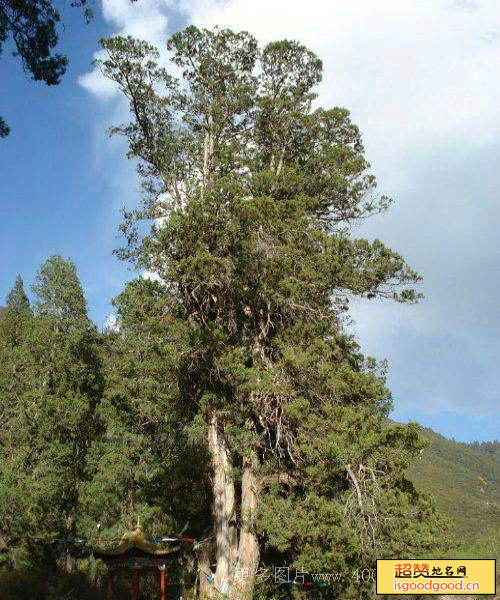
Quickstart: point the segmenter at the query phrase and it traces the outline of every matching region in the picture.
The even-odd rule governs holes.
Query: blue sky
[[[126,118],[127,110],[122,100],[90,65],[101,36],[119,33],[144,38],[162,47],[168,35],[189,22],[208,27],[219,24],[252,31],[262,42],[282,37],[297,38],[315,50],[324,60],[325,74],[319,97],[320,104],[347,106],[364,134],[367,152],[382,191],[397,200],[387,215],[372,220],[355,233],[380,238],[402,253],[423,276],[425,300],[415,307],[359,302],[353,304],[354,328],[366,352],[389,360],[389,383],[394,395],[395,419],[413,419],[460,440],[500,438],[500,378],[498,364],[500,334],[499,221],[500,70],[499,23],[496,0],[422,0],[418,6],[398,0],[356,0],[350,4],[340,0],[272,0],[141,0],[132,6],[127,0],[96,0],[96,19],[87,26],[78,10],[66,9],[60,49],[69,55],[70,65],[61,85],[50,88],[30,81],[6,50],[1,56],[0,113],[11,126],[11,136],[0,142],[0,305],[19,272],[29,286],[39,266],[53,252],[75,260],[88,300],[91,317],[101,326],[112,311],[110,301],[133,274],[111,254],[118,244],[119,207],[133,204],[139,197],[133,164],[126,160],[123,143],[106,136],[106,127]]]
[[[99,103],[89,103],[89,97],[77,83],[78,75],[88,70],[100,37],[110,33],[110,29],[99,14],[91,25],[85,25],[80,11],[67,11],[65,31],[61,35],[61,50],[70,57],[70,65],[61,85],[50,87],[30,81],[22,70],[19,62],[4,52],[1,59],[2,79],[2,93],[0,99],[0,112],[11,126],[11,135],[0,144],[0,187],[1,191],[0,252],[0,303],[2,303],[17,273],[21,274],[26,283],[32,282],[39,265],[53,252],[75,260],[87,295],[92,318],[100,324],[110,311],[109,301],[120,289],[126,276],[130,276],[125,265],[119,263],[110,253],[117,244],[118,208],[121,204],[113,179],[101,174],[113,165],[97,164],[94,148],[96,142],[92,132],[92,123],[103,118]]]

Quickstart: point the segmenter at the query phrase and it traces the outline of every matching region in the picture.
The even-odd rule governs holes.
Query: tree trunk
[[[251,600],[253,594],[256,572],[258,567],[260,552],[255,527],[255,517],[258,500],[258,482],[256,474],[256,458],[254,454],[249,457],[245,457],[243,464],[241,499],[241,525],[238,552],[238,558],[231,598],[235,600]]]
[[[71,546],[67,543],[65,551],[65,571],[69,574],[73,573],[74,563],[72,555],[70,550]],[[67,539],[70,540],[74,535],[74,528],[73,509],[70,513],[66,519],[66,531]]]
[[[217,565],[213,585],[220,593],[227,593],[230,586],[237,558],[238,551],[237,547],[236,504],[234,482],[231,457],[223,431],[219,427],[217,419],[214,414],[210,419],[208,439],[212,459],[213,477],[213,510],[216,544],[216,557]]]

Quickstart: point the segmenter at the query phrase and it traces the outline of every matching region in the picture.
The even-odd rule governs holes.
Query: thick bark
[[[213,511],[215,528],[216,548],[216,557],[217,565],[213,585],[220,592],[227,593],[233,576],[238,550],[237,546],[236,505],[235,491],[231,457],[223,431],[219,427],[215,414],[211,419],[209,426],[208,442],[212,458],[213,480]]]
[[[256,460],[255,455],[244,458],[242,479],[241,502],[241,525],[238,552],[238,560],[236,570],[234,574],[234,582],[230,597],[235,600],[248,600],[252,599],[256,572],[258,567],[260,552],[255,527],[255,518],[258,500],[258,482],[256,472]]]
[[[212,485],[214,503],[213,508],[215,535],[216,570],[212,585],[200,587],[200,597],[220,596],[212,593],[214,588],[232,600],[250,600],[253,593],[255,578],[260,555],[258,541],[255,528],[255,517],[258,503],[259,491],[257,472],[257,458],[253,453],[244,458],[241,487],[241,520],[239,532],[239,542],[236,520],[236,499],[232,460],[225,436],[215,416],[211,417],[209,428],[208,441],[212,459],[213,481]]]

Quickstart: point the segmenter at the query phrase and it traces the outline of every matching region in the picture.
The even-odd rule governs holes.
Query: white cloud
[[[485,0],[474,3],[476,10],[469,10],[450,0],[422,0],[417,3],[394,0],[354,0],[348,3],[341,0],[311,0],[305,4],[302,0],[234,0],[222,2],[214,0],[183,0],[182,5],[194,23],[204,26],[222,25],[248,30],[265,42],[282,37],[296,38],[316,51],[324,61],[325,73],[320,100],[326,104],[340,104],[349,107],[363,127],[378,134],[383,133],[386,141],[405,138],[414,133],[418,135],[461,131],[474,132],[485,118],[497,118],[497,104],[491,100],[500,96],[500,79],[498,75],[500,64],[499,45],[495,38],[500,26],[497,0]]]
[[[378,236],[400,252],[423,274],[426,298],[417,308],[356,302],[353,313],[363,349],[390,360],[390,386],[394,388],[396,405],[419,407],[432,411],[445,409],[487,413],[498,410],[500,383],[496,366],[500,283],[492,274],[498,271],[500,256],[498,241],[498,194],[500,187],[497,164],[500,127],[500,57],[498,0],[421,0],[417,3],[398,0],[310,0],[306,4],[301,0],[183,0],[182,5],[196,25],[211,27],[216,24],[250,31],[263,42],[286,37],[297,39],[313,49],[324,60],[324,77],[318,102],[326,106],[339,105],[348,107],[364,135],[368,159],[372,162],[381,190],[399,200],[387,215],[373,220],[359,231],[371,237]]]
[[[116,314],[112,313],[106,317],[104,324],[104,330],[107,331],[117,332],[120,330],[119,321],[119,320]]]
[[[398,199],[388,214],[363,227],[359,233],[379,237],[400,252],[424,275],[426,300],[416,308],[358,304],[354,312],[363,347],[376,354],[389,357],[396,403],[435,409],[439,402],[447,409],[497,411],[500,386],[496,364],[500,323],[498,316],[500,246],[498,240],[500,174],[497,163],[500,128],[500,23],[497,0],[421,0],[412,3],[399,0],[308,0],[142,0],[131,5],[128,0],[103,0],[104,16],[119,34],[136,35],[164,48],[168,25],[182,17],[199,26],[224,26],[252,32],[262,43],[285,37],[297,39],[313,49],[324,60],[324,77],[318,101],[325,106],[339,105],[349,108],[364,137],[368,158],[372,163],[382,191]],[[114,92],[95,71],[82,77],[79,82],[98,99],[107,99]]]
[[[116,34],[134,36],[148,41],[162,48],[166,40],[169,13],[184,13],[188,20],[200,26],[222,25],[250,31],[263,42],[283,37],[297,38],[316,51],[324,61],[325,71],[320,100],[323,104],[348,106],[361,126],[370,145],[387,147],[418,140],[431,140],[433,135],[478,135],[488,120],[498,121],[497,103],[500,96],[500,45],[497,38],[500,28],[497,0],[422,0],[417,4],[395,0],[356,0],[347,3],[342,0],[252,0],[142,0],[133,4],[128,0],[102,0],[103,17],[116,28]],[[105,82],[95,70],[80,79],[80,84],[96,95],[105,98],[112,94],[112,85]]]
[[[129,0],[102,0],[102,11],[104,19],[115,28],[113,35],[131,36],[151,43],[159,48],[164,47],[167,37],[168,18],[165,10],[174,6],[174,0],[142,0],[133,3]],[[78,79],[79,84],[96,97],[106,100],[111,98],[117,94],[117,88],[113,83],[103,77],[99,70],[96,68]],[[96,52],[95,58],[102,58],[102,52]]]

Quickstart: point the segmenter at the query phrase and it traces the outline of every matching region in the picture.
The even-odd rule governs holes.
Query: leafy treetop
[[[22,311],[29,310],[30,306],[29,300],[24,290],[23,280],[20,275],[17,275],[14,286],[7,296],[7,307],[11,310],[16,313],[21,313]]]

